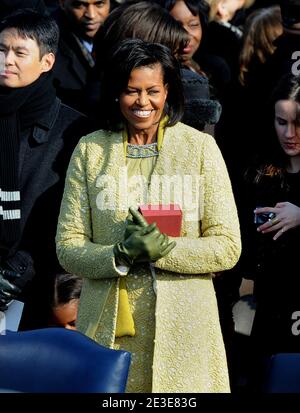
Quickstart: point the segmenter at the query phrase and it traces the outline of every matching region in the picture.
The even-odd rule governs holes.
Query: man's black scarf
[[[48,72],[40,76],[36,81],[29,85],[21,88],[16,88],[0,87],[0,260],[4,254],[9,252],[10,248],[19,240],[20,234],[21,202],[19,168],[19,157],[20,133],[31,128],[38,123],[39,119],[48,111],[55,98],[55,90],[52,83],[52,75]]]

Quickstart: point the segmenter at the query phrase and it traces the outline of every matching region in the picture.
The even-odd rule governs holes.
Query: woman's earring
[[[117,98],[115,98],[115,102],[118,102],[120,100]]]

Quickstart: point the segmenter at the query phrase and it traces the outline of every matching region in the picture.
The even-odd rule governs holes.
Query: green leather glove
[[[6,270],[0,268],[0,311],[5,311],[9,302],[16,298],[21,291],[13,282],[20,278],[20,274],[14,271]]]
[[[125,234],[129,235],[123,242],[117,244],[114,248],[115,255],[118,262],[124,263],[128,266],[130,266],[135,262],[151,262],[156,261],[166,255],[175,247],[176,243],[174,242],[169,243],[168,236],[165,234],[161,234],[155,223],[148,225],[146,221],[140,213],[130,207],[130,211],[137,225],[129,223],[127,225],[127,233],[125,229]],[[130,227],[137,226],[130,235],[128,229]]]
[[[126,219],[126,225],[124,237],[124,240],[128,238],[134,232],[148,226],[148,224],[143,215],[138,212],[138,211],[131,207],[129,209],[129,214]]]

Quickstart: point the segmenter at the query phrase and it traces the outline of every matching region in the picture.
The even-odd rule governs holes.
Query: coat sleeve
[[[87,186],[86,159],[86,143],[83,137],[75,149],[68,168],[65,186],[58,222],[56,238],[56,249],[59,262],[66,271],[76,274],[79,276],[92,279],[109,278],[117,277],[124,274],[117,269],[115,263],[113,249],[114,245],[105,245],[97,244],[92,242],[92,226],[88,190]]]
[[[158,268],[169,271],[182,274],[202,274],[227,270],[233,267],[238,261],[241,251],[240,229],[238,217],[231,185],[226,166],[220,151],[214,139],[210,136],[206,135],[201,156],[201,175],[204,176],[204,201],[203,214],[199,223],[201,236],[195,239],[184,237],[173,238],[177,244],[175,248],[165,257],[157,261],[155,265]]]

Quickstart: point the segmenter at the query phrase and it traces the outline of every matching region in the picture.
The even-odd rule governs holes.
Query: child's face
[[[76,325],[78,306],[79,301],[78,299],[74,299],[69,302],[70,303],[63,304],[53,308],[52,313],[51,326],[56,327],[61,327],[66,328],[72,330],[76,330]]]

